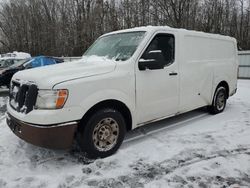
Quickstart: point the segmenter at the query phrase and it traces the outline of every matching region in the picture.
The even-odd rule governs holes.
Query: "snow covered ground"
[[[128,187],[205,187],[250,187],[250,80],[240,80],[238,86],[238,93],[230,99],[224,113],[217,115],[209,115],[205,110],[201,109],[156,123],[152,124],[129,133],[126,140],[118,152],[114,155],[105,159],[100,159],[93,161],[86,159],[77,151],[56,151],[44,149],[28,144],[16,137],[9,129],[6,124],[4,115],[6,98],[0,95],[0,179],[0,187],[57,187],[61,188],[68,187],[111,187],[115,188]]]

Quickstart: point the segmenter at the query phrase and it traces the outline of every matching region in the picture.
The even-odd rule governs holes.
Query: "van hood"
[[[104,57],[83,57],[82,59],[72,62],[67,62],[59,64],[42,67],[31,69],[20,71],[15,74],[12,79],[19,82],[32,82],[36,84],[41,89],[48,89],[52,88],[56,84],[72,80],[99,75],[105,74],[114,71],[116,66],[116,62],[108,59]]]

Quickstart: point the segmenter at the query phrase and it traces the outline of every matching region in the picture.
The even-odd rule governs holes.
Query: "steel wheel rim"
[[[225,95],[223,91],[220,91],[217,96],[216,105],[218,110],[223,110],[225,105]]]
[[[117,122],[112,118],[104,118],[95,126],[92,137],[94,145],[97,149],[99,151],[108,151],[112,149],[116,144],[118,139],[119,133],[119,127]]]

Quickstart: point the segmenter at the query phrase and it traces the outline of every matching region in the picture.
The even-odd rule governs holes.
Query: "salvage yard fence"
[[[250,51],[239,51],[238,55],[239,59],[239,78],[242,79],[250,79]],[[68,62],[80,59],[82,57],[63,57],[64,60]]]
[[[250,51],[239,51],[239,78],[244,79],[250,79]]]
[[[81,59],[81,57],[59,57],[63,59],[64,59],[65,62],[69,62]]]

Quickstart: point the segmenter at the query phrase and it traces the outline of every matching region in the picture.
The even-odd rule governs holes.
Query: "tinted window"
[[[156,35],[149,45],[142,57],[142,59],[150,59],[149,56],[149,52],[156,51],[161,51],[162,57],[162,59],[165,65],[169,65],[173,63],[174,62],[175,54],[175,39],[173,35],[169,34],[160,34]]]
[[[44,58],[42,59],[43,63],[43,66],[51,65],[56,63],[56,61],[54,59],[50,58]]]
[[[40,59],[33,59],[29,61],[23,65],[25,68],[26,69],[34,68],[39,67],[41,66],[41,62]]]
[[[31,64],[32,68],[40,67],[41,66],[41,62],[40,59],[37,59],[33,60]]]

